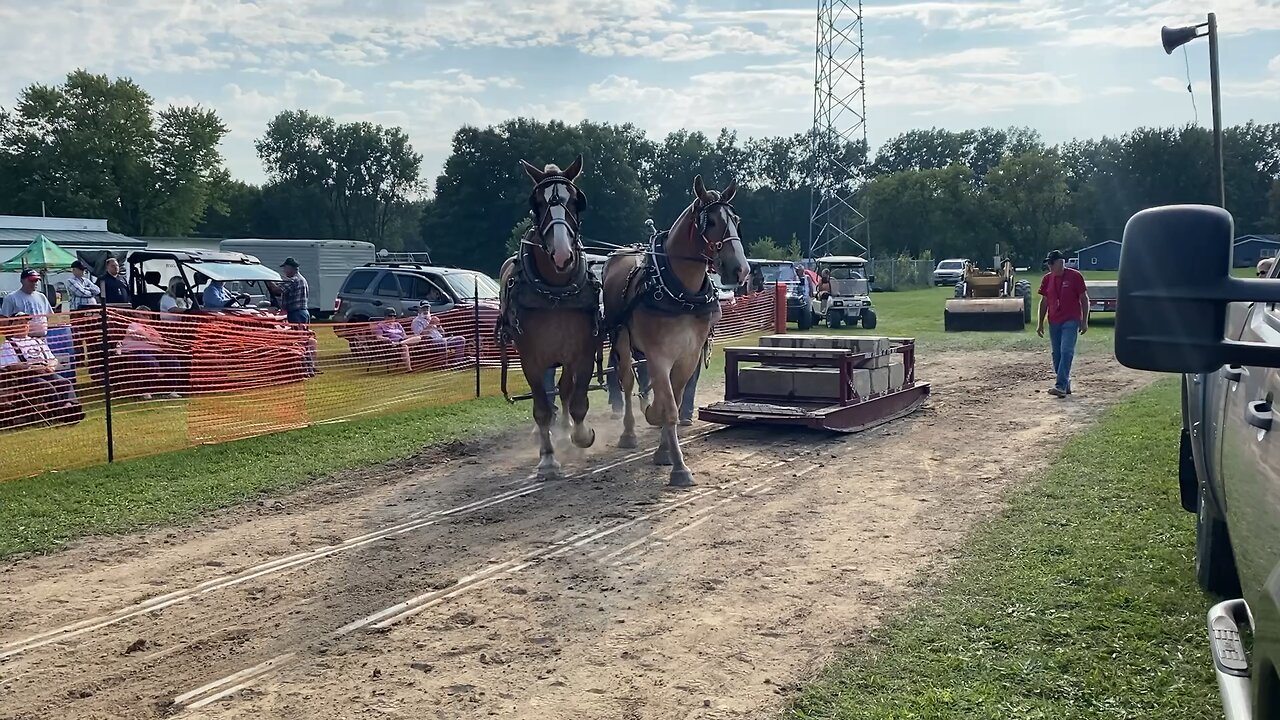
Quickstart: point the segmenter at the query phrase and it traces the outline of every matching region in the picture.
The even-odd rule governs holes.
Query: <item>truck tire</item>
[[[1239,597],[1240,583],[1226,523],[1203,482],[1199,486],[1199,506],[1197,514],[1194,568],[1198,584],[1205,592],[1225,598]]]
[[[863,328],[869,330],[875,329],[877,325],[877,317],[875,311],[871,308],[866,308],[862,311],[861,320]]]
[[[827,327],[832,330],[839,329],[842,319],[842,311],[828,310],[827,315]]]

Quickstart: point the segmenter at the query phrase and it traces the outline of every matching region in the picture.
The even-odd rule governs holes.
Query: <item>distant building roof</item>
[[[1077,255],[1082,252],[1105,245],[1110,244],[1120,244],[1120,241],[1110,240],[1104,240],[1104,241],[1087,246],[1076,251]]]
[[[9,246],[26,245],[33,241],[38,234],[43,234],[55,243],[68,249],[90,246],[146,247],[146,243],[131,237],[108,231],[106,219],[70,218],[59,218],[0,215],[0,245]]]
[[[1263,235],[1251,234],[1238,237],[1233,243],[1237,245],[1244,242],[1259,241],[1269,243],[1280,244],[1280,236],[1276,235]]]

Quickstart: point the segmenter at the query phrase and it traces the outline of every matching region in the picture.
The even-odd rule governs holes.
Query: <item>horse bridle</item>
[[[741,226],[741,220],[735,220],[734,234],[730,235],[726,226],[726,233],[717,241],[711,241],[706,235],[713,211],[720,208],[726,208],[731,216],[738,218],[732,204],[717,200],[695,208],[695,221],[690,227],[690,236],[691,240],[696,237],[701,240],[700,259],[706,262],[708,268],[713,268],[717,257],[726,244],[733,242],[742,243],[741,238],[738,232]]]
[[[530,194],[530,209],[534,219],[534,229],[539,237],[539,243],[533,243],[550,255],[546,239],[552,230],[559,225],[564,227],[573,237],[575,246],[581,246],[579,215],[587,209],[587,201],[585,195],[573,182],[562,176],[551,176],[537,183]],[[538,204],[541,192],[549,187],[553,188],[551,196],[547,201],[547,208],[540,214]],[[568,207],[567,202],[571,195],[568,191],[561,195],[562,186],[572,187],[575,195],[573,208]],[[554,218],[550,209],[557,206],[565,208],[565,218]]]

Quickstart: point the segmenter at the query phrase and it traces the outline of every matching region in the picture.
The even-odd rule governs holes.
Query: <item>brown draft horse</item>
[[[677,433],[678,397],[699,363],[705,359],[711,333],[721,314],[716,291],[707,273],[713,268],[739,285],[748,278],[749,268],[738,231],[739,220],[730,203],[737,189],[735,180],[722,192],[707,191],[699,174],[693,183],[695,197],[667,233],[656,235],[649,250],[628,249],[612,253],[603,270],[605,325],[615,333],[614,349],[618,356],[618,372],[625,396],[624,428],[618,446],[632,449],[637,443],[632,406],[634,381],[632,349],[643,351],[648,366],[653,400],[643,411],[648,424],[661,428],[660,443],[653,458],[656,465],[671,465],[670,485],[679,486],[693,485],[693,477],[684,461]]]
[[[595,432],[584,422],[588,409],[587,393],[593,365],[602,344],[600,313],[600,285],[588,270],[579,235],[580,216],[587,208],[586,196],[573,183],[582,171],[583,158],[580,154],[565,171],[550,163],[540,170],[521,159],[521,167],[535,184],[529,200],[534,221],[516,254],[504,263],[501,274],[501,317],[499,327],[504,350],[507,338],[515,342],[524,375],[532,391],[533,412],[538,428],[540,459],[536,472],[543,479],[560,477],[560,463],[556,460],[550,434],[556,408],[544,385],[544,376],[558,365],[562,367],[559,389],[562,406],[574,422],[570,438],[575,446],[586,449],[594,444]],[[503,386],[505,394],[506,365],[504,353]]]

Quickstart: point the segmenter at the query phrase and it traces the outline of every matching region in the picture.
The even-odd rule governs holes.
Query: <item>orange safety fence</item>
[[[111,307],[51,315],[46,318],[0,318],[0,481],[293,429],[314,424],[416,409],[499,395],[499,348],[495,336],[496,306],[458,307],[442,314],[359,323],[290,326],[281,315],[252,310],[222,314],[162,313]],[[763,291],[723,303],[723,315],[714,332],[717,344],[773,330],[774,294]],[[513,394],[529,391],[511,348],[509,381]]]

